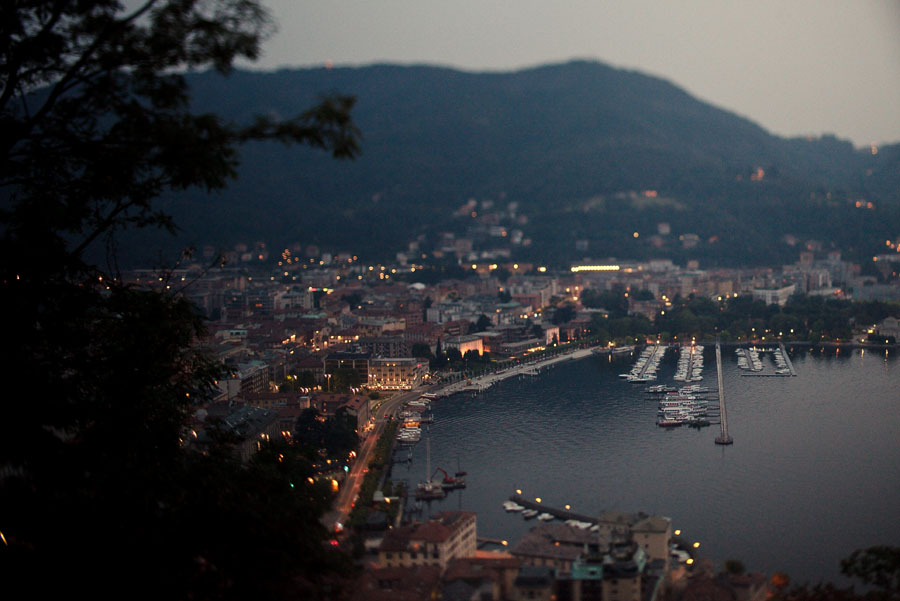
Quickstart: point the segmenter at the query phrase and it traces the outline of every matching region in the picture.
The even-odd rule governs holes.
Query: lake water
[[[478,512],[478,536],[515,542],[536,523],[503,511],[501,505],[518,487],[526,496],[558,508],[570,503],[572,510],[589,515],[604,510],[641,511],[670,517],[688,540],[701,542],[700,556],[716,560],[739,559],[752,571],[786,571],[795,582],[840,581],[839,560],[854,550],[877,544],[900,545],[900,363],[896,354],[870,350],[792,351],[797,378],[742,377],[732,350],[723,349],[723,373],[732,446],[715,446],[718,424],[700,430],[684,427],[667,430],[656,426],[657,401],[644,393],[645,385],[628,384],[617,376],[629,370],[636,356],[596,356],[558,364],[536,376],[509,379],[476,396],[458,395],[434,403],[435,424],[429,428],[431,469],[466,470],[468,487],[424,507],[424,514],[452,508]],[[426,436],[412,452],[412,462],[395,464],[392,477],[414,485],[425,477]],[[660,367],[657,383],[672,383],[677,355],[670,349]],[[707,345],[703,385],[716,388],[715,349]],[[761,355],[770,372],[774,365],[770,354]]]

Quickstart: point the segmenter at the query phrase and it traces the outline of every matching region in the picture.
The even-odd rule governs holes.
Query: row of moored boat
[[[665,353],[666,347],[658,344],[653,345],[649,345],[643,349],[641,353],[630,372],[618,375],[622,378],[631,383],[643,383],[652,381],[657,379],[656,371]]]
[[[738,367],[744,370],[756,372],[762,371],[763,368],[762,363],[759,357],[759,351],[755,348],[738,348],[736,351]]]
[[[702,381],[703,359],[704,346],[700,345],[694,345],[682,349],[673,379],[677,381],[688,382],[693,382]]]
[[[420,441],[422,433],[421,423],[433,423],[433,416],[427,412],[430,410],[430,398],[423,396],[416,400],[406,402],[398,417],[400,418],[401,424],[396,437],[398,442],[402,444],[413,445]]]
[[[706,393],[710,392],[710,388],[692,385],[673,391],[668,391],[660,398],[657,419],[657,426],[669,428],[684,425],[699,427],[710,425],[708,401],[705,397]]]
[[[540,512],[535,509],[529,509],[511,500],[503,502],[503,506],[506,511],[512,513],[520,513],[526,520],[535,518],[541,521],[551,521],[557,518],[552,514],[547,512]],[[583,530],[588,530],[594,532],[599,531],[599,525],[588,522],[571,519],[564,522],[566,525]]]

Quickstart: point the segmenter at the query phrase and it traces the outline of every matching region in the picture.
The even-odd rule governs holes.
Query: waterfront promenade
[[[344,481],[330,511],[323,517],[322,522],[332,532],[337,531],[336,524],[345,524],[355,503],[376,444],[384,429],[387,419],[397,415],[405,402],[416,399],[424,390],[418,388],[393,395],[380,404],[375,412],[375,429],[361,445],[358,457]],[[504,379],[525,374],[536,375],[541,369],[562,361],[577,359],[590,355],[592,350],[588,348],[564,353],[547,359],[522,364],[497,372],[455,382],[449,385],[431,392],[445,397],[465,390],[483,390]]]
[[[563,361],[579,359],[592,354],[592,348],[584,348],[563,354],[557,355],[550,358],[522,364],[496,372],[458,381],[448,385],[435,392],[435,394],[446,396],[465,391],[480,391],[488,388],[497,382],[513,377],[523,375],[535,375],[542,369]]]

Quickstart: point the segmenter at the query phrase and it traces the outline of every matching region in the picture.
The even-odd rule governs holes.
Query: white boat
[[[415,494],[416,498],[425,500],[432,499],[442,499],[446,494],[441,482],[437,480],[421,481],[417,486]]]
[[[589,530],[593,525],[589,522],[585,522],[573,519],[565,520],[565,524],[571,527],[576,528],[582,530]]]
[[[593,524],[589,522],[579,521],[576,525],[576,527],[582,530],[591,530],[593,526]]]
[[[554,519],[553,515],[549,513],[542,513],[536,517],[538,518],[536,519],[543,521],[550,521]]]

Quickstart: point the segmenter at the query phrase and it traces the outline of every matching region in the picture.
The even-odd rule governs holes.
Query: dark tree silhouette
[[[5,395],[0,430],[0,514],[16,518],[3,522],[5,581],[10,590],[41,590],[41,596],[139,597],[204,599],[313,597],[323,593],[323,578],[337,568],[336,558],[319,543],[325,534],[317,519],[324,502],[305,478],[304,460],[287,451],[263,453],[248,465],[240,465],[224,442],[212,444],[203,454],[190,445],[190,418],[199,403],[211,397],[219,367],[193,345],[204,330],[195,308],[178,296],[124,286],[117,276],[113,252],[104,267],[88,262],[86,251],[104,241],[111,252],[115,234],[129,228],[153,226],[174,229],[175,224],[154,202],[163,191],[193,187],[222,188],[235,171],[238,144],[255,138],[307,144],[346,158],[357,153],[357,132],[350,119],[351,97],[331,97],[294,119],[280,122],[262,118],[242,126],[191,112],[183,71],[210,67],[226,73],[237,57],[253,59],[272,26],[263,8],[254,0],[146,0],[141,3],[38,1],[4,3],[0,11],[0,295],[9,322],[0,360],[6,377],[24,384],[26,395]],[[43,576],[52,564],[54,578]]]
[[[474,325],[474,332],[481,332],[485,331],[490,328],[493,324],[489,317],[481,313]]]
[[[841,570],[844,575],[857,579],[877,592],[879,597],[887,599],[900,599],[900,548],[887,546],[875,546],[869,548],[855,551],[848,557],[841,561]]]

